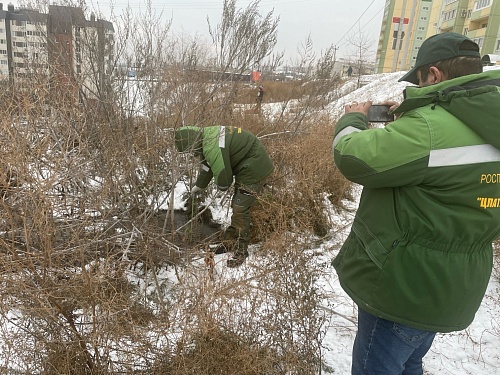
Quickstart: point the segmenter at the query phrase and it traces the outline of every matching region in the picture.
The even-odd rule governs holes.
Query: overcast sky
[[[337,57],[347,57],[354,54],[352,45],[348,40],[356,37],[360,30],[373,44],[372,52],[374,57],[380,30],[385,0],[261,0],[259,8],[262,14],[266,14],[274,9],[274,15],[279,18],[277,51],[284,51],[286,59],[295,59],[298,55],[297,50],[305,41],[310,34],[317,55],[332,45],[338,46]],[[152,6],[158,13],[163,11],[164,17],[172,19],[172,31],[208,37],[207,16],[214,26],[220,21],[223,0],[151,0]],[[106,10],[113,2],[115,9],[126,7],[129,2],[133,11],[139,13],[145,10],[145,0],[128,1],[124,0],[86,0],[89,7],[98,6],[102,13],[106,15]],[[252,0],[237,0],[237,8],[246,8]],[[64,5],[63,1],[50,1],[57,4]],[[14,5],[19,4],[21,0],[13,1]]]

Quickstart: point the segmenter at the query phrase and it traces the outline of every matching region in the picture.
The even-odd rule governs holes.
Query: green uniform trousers
[[[257,201],[257,196],[262,191],[264,184],[264,180],[258,183],[247,185],[235,184],[235,192],[232,198],[231,206],[232,208],[231,224],[226,230],[224,234],[224,240],[226,240],[234,242],[233,249],[235,253],[243,252],[243,253],[247,251],[249,240],[251,219],[250,212],[252,205]]]

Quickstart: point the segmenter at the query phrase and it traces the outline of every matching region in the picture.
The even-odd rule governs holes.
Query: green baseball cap
[[[425,40],[422,44],[417,54],[415,66],[404,75],[398,82],[405,81],[418,84],[417,72],[419,68],[426,65],[460,56],[470,56],[480,58],[479,46],[466,36],[457,33],[449,32],[445,32],[445,33],[434,35]]]

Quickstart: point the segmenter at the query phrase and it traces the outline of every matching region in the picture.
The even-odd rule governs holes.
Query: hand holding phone
[[[368,113],[368,122],[381,122],[385,123],[387,122],[391,122],[395,119],[393,114],[389,114],[390,105],[372,105],[369,110]]]

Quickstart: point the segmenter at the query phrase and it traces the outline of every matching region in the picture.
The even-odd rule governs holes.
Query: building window
[[[428,20],[427,19],[427,17],[421,17],[420,19],[424,21]]]
[[[499,50],[500,48],[500,40],[497,40],[496,50]]]
[[[474,11],[485,8],[491,5],[491,0],[479,0],[475,2],[474,7]]]
[[[455,18],[456,16],[456,9],[454,9],[444,13],[444,21],[447,21]]]
[[[483,48],[482,47],[484,40],[483,38],[476,38],[472,40],[474,41],[474,42],[478,44],[479,48]]]

